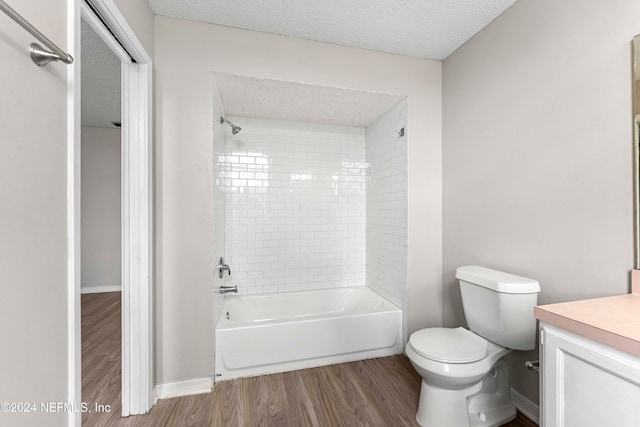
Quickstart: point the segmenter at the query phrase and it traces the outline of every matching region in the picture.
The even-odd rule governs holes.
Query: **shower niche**
[[[407,100],[401,95],[350,90],[214,72],[214,103],[214,247],[233,269],[232,281],[241,294],[260,294],[359,286],[367,286],[406,312],[407,244],[407,141],[410,129],[407,125]]]

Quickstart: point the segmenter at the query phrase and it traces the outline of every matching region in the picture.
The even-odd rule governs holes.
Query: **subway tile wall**
[[[366,243],[366,199],[367,171],[364,128],[235,117],[228,118],[243,130],[234,136],[226,126],[226,151],[219,158],[221,184],[226,196],[226,256],[232,271],[231,283],[238,284],[239,293],[264,293],[365,285]]]
[[[213,127],[213,150],[214,158],[213,207],[213,248],[215,259],[211,261],[211,267],[213,268],[218,265],[219,257],[224,256],[226,251],[225,243],[226,221],[226,195],[224,187],[224,179],[226,172],[221,169],[223,165],[219,160],[225,158],[226,148],[225,140],[226,136],[223,125],[216,121]],[[219,119],[224,113],[217,88],[214,84],[214,117]],[[224,279],[220,279],[217,273],[214,276],[214,286],[216,288],[225,284]],[[218,298],[214,302],[219,303],[222,298]]]
[[[407,334],[406,315],[408,306],[406,294],[407,272],[407,117],[407,100],[401,102],[366,128],[366,151],[368,165],[368,186],[366,196],[366,285],[392,302],[403,310],[404,332],[405,342]],[[405,136],[399,136],[399,130],[405,128]]]

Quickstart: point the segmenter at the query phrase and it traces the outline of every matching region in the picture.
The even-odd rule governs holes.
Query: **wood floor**
[[[83,400],[92,408],[94,404],[111,405],[111,412],[83,414],[83,426],[133,426],[158,427],[209,426],[214,427],[292,426],[318,426],[322,427],[343,426],[418,426],[415,420],[420,388],[420,378],[404,355],[396,356],[217,383],[211,393],[158,401],[148,415],[121,418],[120,391],[120,350],[121,346],[120,293],[82,295],[82,350]],[[536,427],[534,423],[519,413],[517,419],[505,425],[512,427]]]
[[[83,414],[83,426],[106,426],[117,425],[121,409],[121,292],[86,294],[81,296],[81,332],[82,348],[81,352],[82,386],[82,401],[88,403],[92,409],[95,404],[110,405],[111,412],[102,417],[95,413]]]

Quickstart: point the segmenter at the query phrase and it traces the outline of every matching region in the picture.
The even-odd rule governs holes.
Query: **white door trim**
[[[123,111],[131,120],[123,120],[122,158],[123,178],[123,286],[122,373],[122,406],[123,416],[147,413],[153,404],[153,363],[152,248],[152,192],[151,141],[150,114],[140,114],[151,110],[151,89],[150,84],[151,64],[123,64]]]
[[[67,401],[79,406],[81,402],[81,320],[80,299],[81,277],[80,238],[80,212],[81,208],[80,197],[80,137],[81,133],[80,86],[81,79],[80,62],[81,29],[79,0],[67,0],[68,42],[70,52],[75,58],[74,62],[68,66],[67,84],[67,229],[67,313],[68,321],[67,338],[68,354],[67,373],[68,377],[67,392]],[[69,427],[81,426],[81,413],[75,413],[69,410],[67,421]]]
[[[147,413],[153,404],[153,324],[152,285],[153,281],[152,234],[152,131],[151,116],[152,60],[112,0],[91,0],[91,4],[109,30],[94,19],[93,12],[80,0],[68,0],[69,16],[69,40],[76,59],[69,69],[68,124],[68,169],[67,186],[68,208],[68,263],[69,321],[68,337],[69,353],[68,371],[69,377],[68,402],[81,403],[80,340],[80,100],[80,66],[81,60],[80,17],[84,16],[98,34],[122,61],[122,216],[123,239],[122,318],[122,416]],[[69,413],[68,426],[81,426],[81,414]],[[124,51],[114,44],[113,34],[122,43],[135,62],[131,61]]]

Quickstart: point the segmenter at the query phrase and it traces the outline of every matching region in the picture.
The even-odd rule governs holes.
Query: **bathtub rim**
[[[254,294],[237,294],[233,295],[227,294],[223,296],[214,330],[220,330],[250,328],[275,324],[285,323],[289,321],[293,321],[302,323],[316,321],[316,320],[337,317],[348,317],[366,315],[371,315],[377,313],[386,313],[398,311],[404,314],[402,308],[396,305],[385,297],[365,285],[357,285],[359,286],[342,287],[319,289],[281,292],[277,292]],[[312,317],[304,318],[287,317],[249,322],[242,322],[226,319],[227,307],[229,300],[244,299],[266,299],[272,297],[276,297],[281,294],[296,295],[310,294],[334,291],[348,291],[353,289],[364,290],[374,295],[383,302],[383,306],[371,311],[363,311],[353,312],[345,311],[345,313],[328,316],[317,315]],[[227,327],[220,327],[225,324]]]

